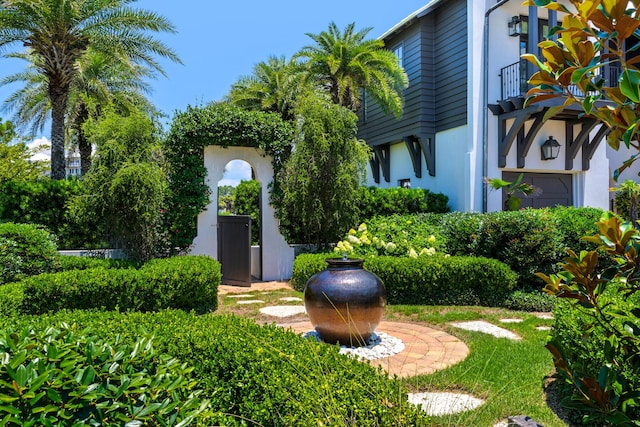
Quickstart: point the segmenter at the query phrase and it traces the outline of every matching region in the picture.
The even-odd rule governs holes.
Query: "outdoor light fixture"
[[[521,35],[522,33],[521,20],[519,16],[513,16],[508,24],[509,32],[509,36],[516,37]]]
[[[551,135],[541,146],[542,160],[551,160],[557,158],[559,154],[560,149],[560,145],[557,140],[556,141]]]

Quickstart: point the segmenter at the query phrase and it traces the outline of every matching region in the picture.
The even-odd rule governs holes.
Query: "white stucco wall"
[[[218,260],[217,236],[218,224],[217,218],[218,182],[223,178],[225,165],[235,159],[243,160],[250,164],[255,174],[255,179],[261,183],[261,194],[262,258],[261,262],[262,270],[262,280],[268,281],[275,280],[288,280],[291,276],[294,257],[294,250],[289,246],[280,233],[274,214],[274,209],[268,202],[269,198],[268,187],[273,179],[273,170],[270,157],[261,150],[250,147],[233,147],[225,148],[218,146],[207,146],[204,150],[204,163],[207,173],[205,180],[211,191],[210,202],[206,209],[198,216],[197,233],[191,248],[191,253],[208,255]]]

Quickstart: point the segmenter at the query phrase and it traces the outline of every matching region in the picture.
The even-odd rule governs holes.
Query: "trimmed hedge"
[[[413,258],[405,257],[383,257],[366,257],[364,267],[380,277],[384,282],[389,304],[459,305],[501,306],[517,283],[517,275],[500,261],[479,257],[453,257],[437,256]],[[300,254],[294,261],[292,284],[296,290],[302,291],[307,281],[312,275],[325,269],[325,259],[336,256],[333,254]]]
[[[59,329],[44,326],[19,330],[11,329],[0,332],[0,353],[4,362],[0,365],[0,391],[3,403],[0,407],[0,416],[3,425],[15,426],[92,425],[170,425],[190,423],[204,412],[207,402],[197,397],[202,391],[196,390],[191,368],[172,357],[155,353],[149,338],[141,338],[132,344],[123,344],[116,338],[108,342],[89,330],[78,332],[64,325]]]
[[[167,354],[194,367],[193,376],[204,393],[199,397],[210,400],[210,417],[201,421],[203,425],[245,426],[250,425],[278,426],[343,425],[374,426],[393,426],[430,425],[429,418],[406,400],[406,390],[398,380],[391,379],[378,368],[340,354],[337,347],[303,339],[294,333],[272,325],[260,326],[248,319],[229,316],[199,316],[181,311],[168,310],[156,313],[124,313],[90,311],[60,312],[53,315],[29,316],[11,319],[0,318],[0,327],[30,328],[67,323],[78,329],[90,327],[107,342],[120,334],[123,344],[132,344],[140,333],[154,336],[153,345],[157,352]]]
[[[186,310],[195,310],[201,313],[217,309],[217,289],[221,281],[220,264],[207,256],[185,256],[171,258],[152,260],[139,269],[117,269],[100,267],[83,270],[74,270],[33,276],[22,281],[0,287],[0,313],[7,315],[16,314],[37,314],[68,309],[103,308],[110,310],[124,310],[153,311],[165,308],[176,308]]]
[[[29,276],[46,272],[52,271],[58,255],[54,236],[47,230],[39,225],[9,223],[0,223],[0,284],[16,280]]]
[[[392,188],[366,187],[360,187],[357,206],[358,206],[360,222],[368,221],[371,218],[378,216],[403,215],[422,213],[442,213],[449,212],[448,197],[441,193],[434,193],[427,189],[418,188],[414,189],[402,188],[398,187]]]

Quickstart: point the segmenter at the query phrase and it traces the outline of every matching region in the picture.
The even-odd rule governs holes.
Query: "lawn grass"
[[[442,329],[464,341],[470,349],[470,354],[464,361],[435,373],[402,379],[412,391],[447,391],[468,393],[486,400],[478,409],[457,414],[433,418],[433,426],[492,426],[508,416],[519,415],[528,415],[546,427],[562,426],[566,425],[550,408],[545,399],[544,388],[545,379],[554,371],[551,356],[544,347],[548,331],[537,330],[536,326],[551,326],[554,320],[540,319],[532,314],[495,308],[446,306],[387,306],[384,320],[420,323]],[[288,323],[307,319],[305,314],[294,318],[276,319],[261,314],[258,309],[270,305],[301,305],[303,302],[288,302],[280,299],[293,296],[302,298],[302,293],[291,290],[278,290],[258,293],[247,288],[247,298],[236,298],[230,295],[221,295],[218,313],[230,313],[253,318],[260,323]],[[485,320],[517,333],[523,340],[514,341],[478,332],[467,331],[452,327],[448,323],[468,320]],[[242,305],[237,302],[243,299],[263,300],[263,304]],[[522,323],[500,323],[502,318],[522,318]]]

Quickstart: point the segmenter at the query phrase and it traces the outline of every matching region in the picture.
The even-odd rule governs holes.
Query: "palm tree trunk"
[[[65,114],[68,95],[68,90],[65,91],[64,88],[58,87],[49,83],[49,94],[51,102],[52,110],[51,141],[51,178],[55,180],[66,179],[65,142]]]
[[[91,165],[91,160],[92,148],[90,143],[89,143],[83,130],[83,125],[88,119],[89,115],[87,107],[82,101],[78,108],[79,110],[74,123],[74,127],[76,131],[78,144],[78,149],[80,154],[81,174],[83,176],[88,172]]]

